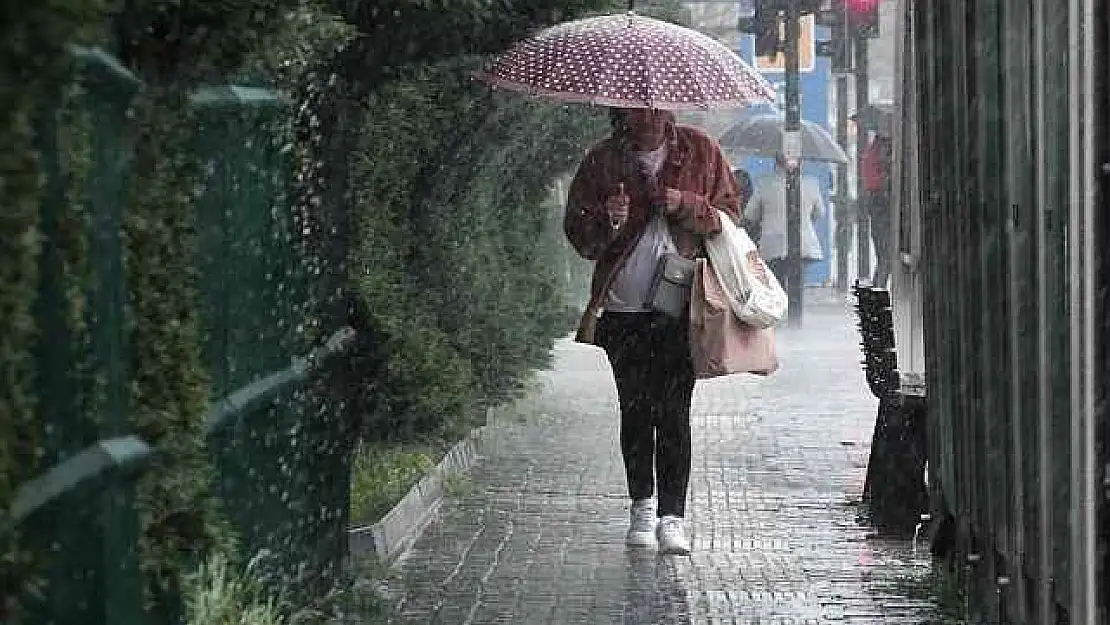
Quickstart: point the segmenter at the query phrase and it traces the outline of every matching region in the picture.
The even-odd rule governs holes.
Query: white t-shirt
[[[760,224],[759,253],[765,260],[786,258],[788,252],[787,233],[786,179],[784,173],[780,171],[772,175],[762,176],[755,181],[755,190],[744,211],[745,218]],[[824,214],[824,205],[818,181],[812,176],[801,176],[801,206],[800,237],[802,258],[810,260],[820,260],[824,256],[814,225],[814,220],[822,218]]]
[[[641,166],[641,170],[647,175],[652,178],[656,177],[661,169],[667,154],[667,146],[664,142],[659,148],[649,152],[639,152],[635,154]]]
[[[621,268],[611,285],[603,309],[612,312],[651,312],[649,299],[651,285],[659,260],[664,254],[676,251],[665,216],[661,214],[654,217]],[[645,174],[652,178],[656,177],[661,169],[667,155],[665,143],[657,149],[650,152],[641,152],[636,155]]]

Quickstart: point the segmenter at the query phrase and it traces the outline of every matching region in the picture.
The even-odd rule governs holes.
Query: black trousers
[[[790,266],[789,260],[785,258],[777,258],[773,259],[766,259],[765,262],[784,290],[788,288],[788,284],[787,279]]]
[[[606,313],[599,319],[595,342],[606,351],[615,377],[621,412],[620,439],[629,493],[633,500],[649,498],[658,490],[658,515],[684,516],[691,465],[691,442],[690,413],[695,377],[690,359],[686,320],[676,320],[661,313]]]
[[[890,277],[893,263],[892,236],[891,230],[892,222],[891,215],[890,196],[879,193],[869,193],[866,199],[866,204],[870,221],[871,236],[875,251],[877,261],[873,277],[873,285],[879,288],[885,288]]]
[[[765,260],[768,267],[774,275],[784,290],[788,289],[788,277],[790,266],[790,261],[785,258],[777,258],[775,259],[769,259]],[[801,260],[802,270],[802,282],[804,288],[805,280],[805,272],[808,266],[812,261],[808,259]]]

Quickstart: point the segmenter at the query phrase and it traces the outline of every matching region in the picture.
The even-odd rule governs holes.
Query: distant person
[[[753,225],[753,238],[757,241],[760,254],[781,284],[787,287],[788,252],[786,187],[787,165],[781,154],[775,158],[775,173],[757,178],[754,192],[746,207],[745,219]],[[810,176],[801,176],[800,231],[800,246],[803,274],[806,262],[819,261],[824,257],[813,221],[824,216],[825,209],[818,181]]]
[[[753,183],[750,174],[745,170],[741,168],[733,169],[733,174],[736,180],[738,188],[738,195],[739,207],[741,214],[744,214],[747,204],[753,193]]]
[[[604,348],[612,367],[620,404],[620,443],[630,499],[630,523],[626,539],[629,545],[648,547],[657,542],[662,553],[687,554],[691,549],[683,525],[691,466],[691,399],[696,380],[688,340],[688,315],[673,317],[650,308],[650,285],[662,255],[676,252],[689,259],[704,255],[703,237],[721,232],[720,210],[736,221],[740,216],[737,183],[717,143],[699,129],[678,125],[670,112],[642,109],[613,109],[611,135],[589,150],[571,183],[565,215],[565,234],[581,256],[595,262],[589,305],[578,329],[577,340]]]
[[[870,222],[870,230],[877,260],[873,280],[874,287],[886,288],[892,271],[893,255],[891,201],[891,162],[892,152],[889,128],[880,127],[860,156],[864,191],[863,208]]]

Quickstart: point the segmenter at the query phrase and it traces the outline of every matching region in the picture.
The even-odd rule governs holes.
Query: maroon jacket
[[[589,303],[579,326],[576,341],[593,343],[597,319],[612,281],[645,230],[651,218],[651,192],[635,173],[634,157],[623,152],[615,139],[609,136],[587,153],[570,187],[564,222],[565,234],[580,255],[595,262]],[[700,130],[692,127],[676,125],[668,143],[668,154],[659,176],[660,186],[682,191],[682,205],[668,213],[671,234],[679,253],[692,259],[701,253],[703,236],[720,232],[721,225],[717,208],[724,211],[738,221],[740,216],[737,182],[717,142]],[[611,228],[604,204],[616,184],[622,182],[631,201],[628,222],[615,233]]]

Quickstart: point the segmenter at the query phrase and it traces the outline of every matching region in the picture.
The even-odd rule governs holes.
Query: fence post
[[[83,100],[93,129],[93,164],[85,191],[88,198],[91,218],[88,246],[88,264],[94,278],[87,298],[91,331],[89,346],[94,370],[98,373],[103,396],[98,407],[102,416],[101,435],[122,435],[129,431],[126,329],[124,324],[126,301],[126,283],[123,265],[123,206],[132,155],[127,136],[127,111],[139,85],[137,79],[110,57],[98,50],[77,49],[77,56],[82,66],[87,94]],[[137,542],[140,530],[133,481],[116,481],[102,496],[101,506],[104,522],[105,580],[103,584],[103,604],[107,623],[140,623],[144,616],[142,579],[138,569]]]

